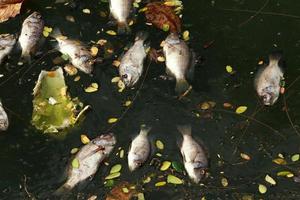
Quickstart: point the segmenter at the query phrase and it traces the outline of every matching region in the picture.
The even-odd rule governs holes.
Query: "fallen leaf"
[[[156,140],[156,144],[155,142],[157,148],[160,150],[163,150],[164,149],[164,145],[161,140]]]
[[[161,62],[165,62],[165,58],[162,56],[158,56],[157,59],[157,61]]]
[[[291,158],[292,161],[295,162],[299,160],[300,156],[299,154],[294,154]]]
[[[120,158],[123,158],[124,156],[124,150],[122,150],[124,149],[120,150],[120,155],[119,153]]]
[[[236,110],[235,112],[238,114],[240,114],[244,113],[247,109],[247,107],[245,106],[239,106]]]
[[[78,72],[77,68],[75,67],[71,64],[66,64],[64,67],[65,72],[70,76],[73,76],[77,74]]]
[[[109,174],[109,175],[105,177],[105,180],[113,179],[117,178],[121,175],[120,172],[116,172],[116,173]]]
[[[90,139],[85,135],[83,134],[79,137],[81,138],[81,142],[84,144],[88,144],[90,141]]]
[[[112,30],[109,30],[105,32],[109,35],[110,35],[114,36],[118,34],[116,32]]]
[[[161,166],[160,169],[162,171],[167,171],[165,170],[169,169],[170,165],[171,167],[171,162],[169,161],[164,161]]]
[[[225,102],[224,104],[223,102],[223,107],[226,108],[233,108],[232,104]]]
[[[143,183],[149,183],[151,181],[151,177],[147,176],[149,177],[146,177],[143,181]]]
[[[164,181],[159,182],[155,183],[156,188],[157,187],[160,187],[166,185],[166,182]]]
[[[78,169],[80,165],[79,162],[80,161],[76,158],[73,159],[71,164],[73,168]]]
[[[77,153],[79,149],[77,148],[72,148],[70,152],[72,154],[73,154]]]
[[[144,194],[142,193],[138,193],[137,195],[137,199],[140,200],[145,200]]]
[[[116,118],[110,118],[108,119],[108,123],[112,124],[110,123],[115,123],[119,120]]]
[[[64,18],[68,21],[74,23],[75,22],[75,18],[73,16],[69,15],[68,15]]]
[[[228,185],[228,181],[224,176],[221,180],[221,183],[223,187],[227,187]]]
[[[240,153],[241,158],[245,159],[243,160],[249,160],[247,161],[251,160],[251,157],[248,155],[244,153]]]
[[[8,20],[10,18],[14,17],[20,13],[20,11],[22,4],[23,0],[1,0],[0,11],[0,23],[1,23]]]
[[[267,174],[265,177],[265,181],[271,184],[272,185],[276,185],[276,181],[270,176]]]
[[[175,185],[179,184],[183,184],[183,181],[179,178],[173,175],[168,175],[167,177],[167,181],[168,183],[177,184]]]
[[[119,82],[120,78],[121,77],[116,77],[112,78],[111,82],[114,83],[115,83]]]
[[[101,40],[98,40],[97,44],[101,45],[99,46],[104,46],[107,42],[107,40],[103,39],[99,39]]]
[[[129,106],[132,104],[132,101],[128,100],[124,103],[124,106],[128,107]]]
[[[230,74],[234,73],[233,72],[233,68],[229,65],[226,66],[226,71]]]
[[[277,158],[273,160],[273,162],[279,165],[286,165],[287,163],[284,159],[280,158]]]
[[[188,32],[187,30],[183,32],[182,36],[184,41],[188,41],[189,39],[189,30]]]
[[[120,172],[121,168],[122,170],[122,165],[121,164],[117,164],[115,165],[111,168],[110,173],[111,174],[115,173]]]
[[[113,66],[118,67],[120,66],[120,61],[118,60],[114,60],[112,64]]]
[[[91,54],[94,58],[98,53],[98,48],[94,46],[92,48],[91,46],[90,52],[91,50]]]
[[[258,187],[258,189],[261,194],[265,194],[267,191],[267,187],[265,185],[261,184],[259,184]]]
[[[86,14],[90,14],[91,13],[90,9],[85,8],[85,9],[82,10],[82,12]]]
[[[118,85],[119,89],[118,92],[122,92],[125,88],[126,87],[123,81],[121,80],[118,81]]]
[[[91,85],[86,88],[85,87],[85,92],[90,93],[92,93],[98,91],[98,87],[99,87],[97,83],[92,83]]]
[[[293,177],[293,173],[289,171],[281,171],[277,173],[277,176],[283,176],[290,177],[292,175]]]
[[[180,173],[184,171],[183,170],[184,166],[180,163],[176,161],[173,161],[172,163],[172,167],[178,172]]]

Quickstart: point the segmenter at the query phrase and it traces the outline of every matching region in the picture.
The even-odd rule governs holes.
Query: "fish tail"
[[[177,94],[182,94],[188,90],[190,86],[190,85],[187,81],[187,80],[183,78],[181,79],[176,79],[176,83],[175,90]]]
[[[143,31],[140,31],[136,34],[135,41],[142,40],[143,42],[148,38],[149,34],[147,32]]]
[[[152,128],[153,127],[147,126],[144,124],[142,124],[141,127],[140,134],[148,135],[148,134]]]
[[[282,62],[279,62],[282,60],[283,52],[280,50],[276,50],[278,51],[274,51],[269,54],[269,64],[277,64],[281,66],[282,68]]]
[[[64,36],[63,35],[60,30],[59,28],[55,27],[49,35],[51,37],[56,38],[60,36]]]
[[[22,51],[21,57],[20,60],[22,62],[31,63],[31,57],[30,52],[26,51]]]
[[[118,22],[118,34],[130,34],[131,32],[131,30],[127,22]]]
[[[62,196],[70,191],[72,188],[69,184],[66,183],[64,184],[56,190],[53,194],[55,196]]]
[[[185,135],[191,135],[191,125],[189,124],[187,125],[178,125],[177,128],[180,133],[184,136]]]

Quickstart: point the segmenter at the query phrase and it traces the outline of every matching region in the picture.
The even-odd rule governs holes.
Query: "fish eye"
[[[128,76],[129,75],[125,74],[123,75],[122,76],[123,80],[124,79],[128,78]]]

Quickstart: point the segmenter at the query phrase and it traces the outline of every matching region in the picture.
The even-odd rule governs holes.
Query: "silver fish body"
[[[175,33],[171,33],[165,40],[164,47],[163,45],[163,50],[166,61],[166,71],[167,75],[172,77],[176,79],[176,86],[175,91],[179,94],[181,94],[185,92],[190,86],[190,85],[187,80],[188,79],[193,79],[194,67],[194,54],[183,40],[179,39],[179,36]]]
[[[61,36],[63,35],[59,34],[52,36],[57,40],[58,44],[58,50],[63,54],[64,54],[68,55],[72,64],[73,65],[81,71],[87,74],[91,74],[93,70],[93,66],[95,62],[95,60],[92,55],[90,51],[80,42],[76,40],[69,39],[65,36]]]
[[[192,180],[194,183],[198,183],[202,180],[206,173],[206,171],[208,167],[208,160],[205,148],[194,140],[191,134],[191,127],[190,125],[188,126],[178,126],[178,131],[182,134],[183,138],[183,139],[180,150],[183,158],[184,166],[189,176]]]
[[[112,17],[117,21],[118,27],[118,33],[120,33],[121,34],[130,32],[130,29],[128,25],[128,18],[130,14],[132,6],[133,1],[131,0],[111,0],[109,1],[110,7],[110,12]]]
[[[269,64],[267,65],[262,67],[256,74],[254,82],[254,86],[258,95],[261,99],[264,105],[270,106],[274,104],[278,99],[280,94],[280,87],[281,89],[280,83],[283,79],[284,78],[284,74],[283,69],[279,66],[279,62],[281,58],[281,54],[279,53],[273,53],[269,55]]]
[[[14,35],[10,34],[0,34],[0,64],[2,63],[4,58],[8,55],[9,55],[13,48],[16,42],[16,39]]]
[[[7,130],[9,126],[9,122],[7,114],[4,109],[1,100],[0,103],[0,131],[5,131]]]
[[[57,195],[61,195],[69,191],[73,188],[79,183],[94,175],[98,169],[100,164],[112,151],[116,143],[116,140],[113,134],[104,134],[92,140],[87,144],[83,146],[75,156],[74,159],[77,159],[79,163],[79,167],[75,168],[70,164],[69,164],[67,181],[53,194]]]
[[[144,61],[147,55],[146,48],[147,50],[147,45],[144,44],[145,41],[147,37],[147,33],[143,32],[139,32],[136,37],[135,39],[135,43],[130,48],[123,56],[121,59],[119,69],[119,74],[122,80],[127,87],[131,87],[135,85],[138,81],[142,74],[144,66]]]
[[[149,132],[151,128],[147,128],[144,126],[142,126],[140,132],[134,139],[131,144],[128,155],[128,162],[129,170],[132,171],[136,170],[138,168],[146,161],[150,153],[150,143],[148,137],[148,132]]]
[[[37,49],[38,43],[40,41],[44,27],[44,22],[40,13],[36,12],[34,12],[26,18],[23,23],[21,33],[19,39],[19,43],[21,47],[22,51],[22,53],[21,57],[26,59],[30,59],[31,54],[35,53]]]

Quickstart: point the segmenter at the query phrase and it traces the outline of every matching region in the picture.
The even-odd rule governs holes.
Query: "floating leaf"
[[[129,189],[127,187],[123,187],[125,188],[122,188],[122,191],[125,193],[129,193]]]
[[[118,34],[116,32],[112,30],[109,30],[105,32],[109,35],[113,35],[114,36]]]
[[[157,59],[157,61],[161,62],[165,62],[165,58],[162,56],[158,56]]]
[[[114,180],[110,179],[110,180],[105,181],[104,186],[107,187],[112,187],[114,184]]]
[[[263,60],[260,60],[258,63],[258,65],[263,65],[264,64]]]
[[[238,114],[240,114],[244,113],[247,109],[247,107],[245,106],[239,106],[236,110],[235,112]]]
[[[73,159],[71,164],[73,168],[78,169],[80,165],[79,162],[80,161],[76,158]]]
[[[273,160],[273,162],[279,165],[286,165],[287,163],[284,159],[280,158],[277,158]]]
[[[203,110],[207,110],[210,109],[211,106],[210,105],[208,102],[203,102],[205,103],[202,103],[200,107],[202,111]]]
[[[112,124],[110,123],[115,123],[119,120],[116,118],[110,118],[108,119],[108,123]]]
[[[170,29],[169,24],[163,24],[162,29],[162,30],[166,32],[169,31],[169,27]]]
[[[221,183],[223,187],[227,187],[228,185],[228,180],[227,179],[223,177],[221,180]]]
[[[116,173],[109,174],[106,178],[105,176],[105,180],[113,179],[117,178],[121,175],[120,172],[116,172]]]
[[[159,182],[155,183],[156,188],[157,187],[160,187],[166,185],[166,182],[164,181]]]
[[[126,87],[123,81],[121,80],[119,80],[118,85],[119,89],[118,92],[122,92],[125,88]]]
[[[151,177],[150,176],[146,177],[143,181],[143,183],[149,183],[151,181]]]
[[[278,176],[283,176],[290,177],[294,176],[292,172],[288,171],[280,171],[282,172],[278,172],[277,175]]]
[[[110,173],[111,174],[115,173],[120,172],[121,168],[122,170],[122,165],[121,164],[117,164],[115,165],[111,168]]]
[[[156,140],[156,144],[155,142],[157,148],[160,150],[163,150],[164,149],[164,145],[162,141],[160,140]]]
[[[272,185],[276,185],[276,181],[270,176],[267,174],[265,177],[265,181],[271,184]]]
[[[171,162],[169,161],[164,161],[162,164],[162,166],[160,168],[161,171],[167,171],[165,170],[169,169],[170,165],[171,167]]]
[[[167,177],[167,181],[168,183],[177,184],[183,184],[183,181],[179,178],[173,175],[168,175]]]
[[[261,184],[259,184],[258,189],[261,194],[265,194],[267,191],[267,187],[265,185]]]
[[[103,39],[99,39],[101,40],[98,40],[97,44],[101,45],[99,46],[104,46],[107,42],[107,40]]]
[[[120,155],[119,153],[120,158],[124,158],[124,150],[122,150],[124,149],[120,150]]]
[[[119,82],[120,78],[121,77],[114,77],[111,81],[112,83],[116,83]]]
[[[124,106],[128,107],[129,106],[133,103],[129,100],[125,102]]]
[[[91,85],[86,88],[85,87],[85,92],[90,93],[92,93],[98,91],[98,87],[99,87],[97,83],[92,83]]]
[[[178,172],[180,173],[183,172],[183,168],[184,168],[182,164],[176,161],[173,161],[172,163],[172,167]]]
[[[233,68],[229,65],[226,66],[226,71],[230,74],[234,73],[233,72]]]
[[[145,200],[144,194],[142,193],[138,193],[137,196],[137,200]]]
[[[183,40],[188,41],[189,39],[189,30],[188,32],[187,30],[183,32],[182,37],[183,35]]]
[[[73,154],[77,153],[79,149],[77,148],[72,148],[70,152],[72,154]]]
[[[67,54],[63,54],[62,53],[61,58],[66,61],[69,60],[69,55]]]
[[[226,108],[232,108],[233,107],[232,104],[225,102],[224,104],[223,102],[223,107]]]
[[[243,160],[249,160],[247,161],[251,160],[251,157],[245,153],[240,153],[241,158],[245,159]]]
[[[70,64],[66,64],[64,67],[65,72],[70,76],[73,76],[77,74],[78,72],[77,68]]]
[[[156,156],[161,157],[162,157],[162,154],[160,153],[156,153]]]
[[[114,60],[112,64],[113,66],[118,67],[119,67],[121,63],[120,62],[119,60]]]
[[[76,76],[74,79],[75,83],[76,82],[80,80],[80,76]]]
[[[299,154],[294,154],[291,158],[292,161],[295,162],[299,160],[300,156]]]
[[[94,57],[98,54],[98,50],[99,51],[97,47],[93,46],[94,47],[91,47],[90,51],[92,56]]]
[[[81,138],[81,142],[84,144],[88,144],[90,141],[90,140],[87,136],[82,134],[80,138]]]
[[[86,14],[90,14],[91,13],[89,9],[86,8],[81,11]]]

